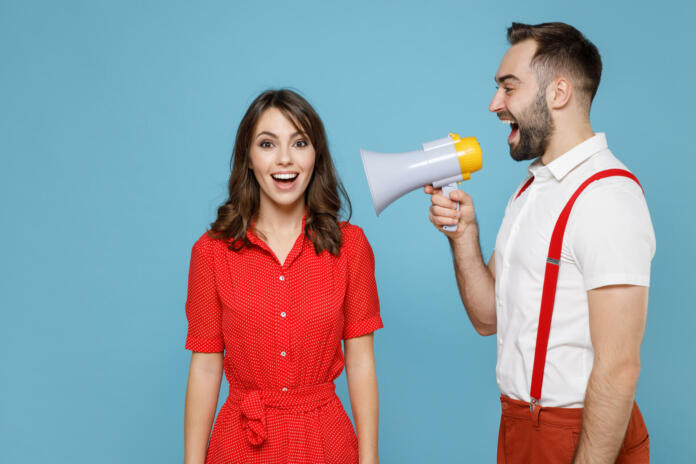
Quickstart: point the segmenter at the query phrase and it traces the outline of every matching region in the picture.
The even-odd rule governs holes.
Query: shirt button
[[[503,339],[499,337],[498,341],[499,339],[499,344],[502,345],[503,343]]]
[[[279,278],[280,281],[284,281],[285,280],[285,276],[283,275],[282,274]]]
[[[288,354],[284,351],[283,351],[279,354],[283,357],[284,357]]]
[[[507,270],[510,266],[510,265],[508,261],[506,261],[504,262],[504,266]]]
[[[288,388],[287,387],[283,387],[282,390],[283,392],[287,392],[288,390]]]
[[[513,228],[514,231],[516,232],[520,230],[520,228],[519,224],[515,224]]]
[[[286,312],[281,312],[280,315],[281,317],[285,318],[286,316]]]

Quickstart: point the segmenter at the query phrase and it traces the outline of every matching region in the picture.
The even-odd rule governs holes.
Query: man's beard
[[[535,101],[522,111],[519,118],[512,117],[519,127],[519,142],[515,145],[510,145],[510,154],[513,159],[517,161],[521,161],[534,159],[544,154],[548,146],[551,135],[553,131],[553,122],[550,112],[546,103],[545,91],[540,89]]]

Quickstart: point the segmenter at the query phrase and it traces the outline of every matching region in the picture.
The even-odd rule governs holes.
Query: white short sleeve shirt
[[[571,213],[563,242],[557,289],[548,347],[541,401],[543,407],[582,407],[593,362],[593,350],[590,337],[587,290],[604,286],[622,284],[649,286],[650,264],[655,251],[655,237],[645,198],[639,185],[625,177],[610,177],[592,183],[578,198]],[[495,243],[495,282],[498,348],[497,381],[502,394],[523,401],[530,401],[530,388],[545,266],[551,234],[560,212],[581,183],[597,172],[607,169],[627,169],[608,149],[605,134],[598,133],[547,165],[537,160],[530,165],[529,172],[535,179],[519,197],[515,198],[524,181],[510,199]]]

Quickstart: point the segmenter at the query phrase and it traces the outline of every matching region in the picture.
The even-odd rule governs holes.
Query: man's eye
[[[265,141],[261,141],[259,145],[262,148],[272,148],[273,146],[272,142],[271,142],[267,140],[263,140]]]
[[[303,148],[308,146],[308,143],[304,140],[299,140],[294,143],[294,146],[298,147]]]
[[[509,87],[504,87],[504,92],[507,94],[509,94],[513,89]]]

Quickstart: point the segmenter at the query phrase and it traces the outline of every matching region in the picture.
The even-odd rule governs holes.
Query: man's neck
[[[558,158],[576,146],[595,135],[595,134],[588,120],[586,123],[580,124],[573,126],[566,126],[563,128],[557,128],[554,132],[547,148],[544,154],[541,158],[541,162],[546,165]]]

